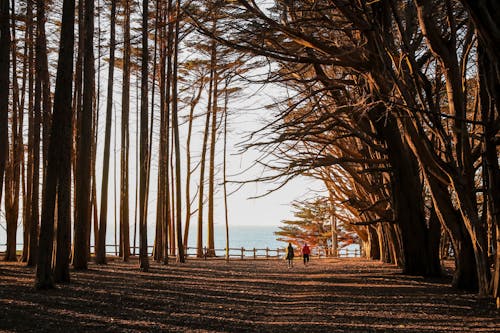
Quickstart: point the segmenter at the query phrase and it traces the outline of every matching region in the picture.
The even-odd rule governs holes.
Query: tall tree
[[[208,202],[207,236],[207,244],[208,254],[215,257],[215,246],[214,223],[214,212],[215,190],[215,154],[217,135],[217,115],[218,111],[219,83],[219,79],[217,61],[218,56],[217,53],[217,44],[213,42],[211,51],[214,62],[215,68],[213,68],[213,82],[212,93],[211,120],[210,143],[209,166]],[[214,30],[216,30],[216,25],[214,22]]]
[[[89,244],[91,215],[91,143],[93,139],[92,132],[92,123],[94,96],[94,45],[94,0],[85,0],[84,15],[84,29],[85,37],[84,42],[83,99],[83,103],[79,118],[79,127],[78,148],[76,172],[77,183],[76,202],[77,218],[75,222],[75,239],[73,259],[73,265],[75,269],[87,269],[89,253]]]
[[[121,127],[120,173],[120,252],[124,261],[128,261],[130,254],[129,219],[129,181],[128,177],[129,155],[129,124],[130,102],[130,72],[131,68],[130,63],[131,52],[130,19],[131,4],[129,0],[123,0],[124,19],[123,26],[124,39],[123,54],[123,77]]]
[[[66,178],[70,173],[70,154],[72,114],[72,88],[74,33],[74,22],[75,0],[64,0],[58,63],[54,101],[53,122],[52,130],[48,152],[48,164],[45,191],[43,199],[41,224],[35,283],[37,289],[44,289],[53,288],[54,282],[52,267],[52,258],[54,235],[56,197],[64,196],[70,186],[70,179]],[[70,197],[68,196],[58,202],[58,215],[63,211],[69,212]],[[60,221],[64,218],[70,219],[70,215],[65,216],[58,216],[58,225],[61,226]],[[65,187],[65,191],[58,191],[58,187]],[[64,203],[68,207],[60,207]]]
[[[156,29],[159,30],[160,53],[159,74],[160,115],[160,136],[158,157],[159,155],[158,177],[156,226],[155,247],[155,260],[159,261],[163,259],[164,264],[168,262],[168,253],[166,249],[168,242],[167,235],[168,225],[166,212],[168,206],[165,201],[167,186],[166,187],[167,179],[166,174],[168,165],[166,152],[168,151],[167,142],[167,126],[166,111],[168,106],[166,99],[166,69],[167,49],[166,32],[167,28],[166,19],[166,3],[162,2],[157,2]]]
[[[175,24],[173,64],[172,101],[172,121],[174,145],[175,161],[175,193],[176,215],[175,213],[176,221],[176,230],[178,254],[178,262],[185,262],[182,228],[182,200],[181,191],[182,187],[181,176],[181,162],[180,139],[179,132],[178,109],[178,63],[179,41],[180,4],[180,0],[176,0],[175,14],[176,14]]]
[[[199,190],[198,203],[197,248],[197,256],[200,257],[204,256],[203,249],[203,217],[204,197],[205,179],[206,157],[210,127],[210,117],[212,113],[214,90],[214,81],[216,64],[217,60],[215,51],[216,45],[215,41],[211,41],[211,49],[209,84],[208,95],[207,110],[205,118],[205,123],[201,154],[200,167]],[[215,30],[215,23],[213,23],[213,30]]]
[[[140,181],[140,254],[139,252],[140,267],[142,271],[149,271],[149,265],[147,235],[147,206],[148,156],[149,152],[148,135],[149,134],[148,127],[148,54],[148,18],[149,12],[147,0],[143,0],[142,5],[142,53],[141,76],[141,99],[140,142],[140,159],[139,163],[140,167],[139,171]]]
[[[108,81],[106,107],[105,135],[104,150],[103,171],[101,189],[101,206],[99,222],[99,228],[98,243],[96,247],[96,262],[99,264],[106,264],[106,236],[107,222],[108,200],[109,167],[110,153],[111,124],[112,120],[113,98],[114,71],[115,63],[116,23],[116,0],[111,0],[110,19],[110,39],[109,46],[110,52],[109,56]]]
[[[20,110],[19,101],[19,89],[17,77],[17,57],[16,34],[15,3],[12,1],[12,13],[11,17],[12,27],[12,45],[11,49],[12,55],[12,106],[11,129],[11,143],[10,148],[7,153],[7,160],[5,172],[5,195],[4,199],[5,209],[5,216],[7,224],[7,246],[5,256],[6,261],[17,261],[17,226],[19,203],[19,192],[20,158],[19,154],[20,144],[20,140],[22,140],[22,130],[19,129],[19,114]],[[21,131],[21,137],[19,134]]]
[[[9,54],[11,41],[10,39],[9,22],[9,0],[1,0],[0,5],[0,202],[2,198],[4,183],[4,177],[8,147],[8,123],[9,89],[10,58]]]
[[[28,25],[27,34],[30,41],[29,62],[29,81],[28,85],[30,90],[28,93],[28,154],[26,172],[26,195],[23,204],[25,212],[24,219],[25,217],[24,225],[29,230],[24,231],[29,235],[23,239],[28,242],[26,260],[28,266],[36,266],[37,241],[38,235],[39,213],[39,165],[40,147],[41,101],[42,97],[41,86],[41,76],[36,74],[32,67],[39,65],[39,59],[38,50],[36,53],[36,60],[33,59],[33,49],[32,45],[33,41],[33,1],[29,0],[27,8],[28,12]],[[38,32],[40,28],[39,22],[40,9],[37,7],[37,27],[36,48],[38,49]],[[35,87],[34,102],[31,91],[34,83]]]

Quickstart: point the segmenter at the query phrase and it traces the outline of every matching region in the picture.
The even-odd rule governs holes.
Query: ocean
[[[229,248],[235,250],[231,250],[231,255],[240,254],[242,246],[246,250],[260,249],[263,251],[258,251],[258,255],[264,252],[264,249],[269,248],[275,255],[277,247],[283,249],[287,244],[277,241],[274,232],[278,230],[278,226],[264,226],[230,225],[229,230]],[[223,256],[226,245],[226,237],[225,226],[217,223],[214,228],[214,235],[215,247],[217,251],[217,255]],[[190,234],[188,242],[188,251],[193,253],[196,246],[197,231],[197,227],[195,224],[190,227]],[[107,247],[109,252],[113,252],[114,246],[114,229],[111,225],[107,231]],[[6,235],[6,231],[2,228],[0,231],[0,252],[5,251]],[[148,242],[151,247],[154,241],[155,228],[150,226],[148,229]],[[19,228],[17,238],[18,243],[22,243],[22,228]],[[133,226],[131,226],[130,234],[131,240],[131,245],[133,245]],[[204,244],[206,244],[206,225],[204,231]],[[18,250],[22,250],[22,244],[18,244]],[[244,255],[250,255],[248,252]],[[138,240],[135,244],[138,245]]]
[[[260,258],[268,256],[272,257],[283,256],[287,244],[276,239],[274,232],[280,228],[276,226],[254,225],[256,226],[242,225],[230,225],[229,230],[229,239],[230,257],[255,257]],[[226,239],[225,226],[222,224],[216,224],[214,228],[214,237],[216,256],[221,257],[225,256]],[[194,223],[190,229],[190,234],[188,242],[187,253],[190,257],[196,255],[197,227]],[[114,255],[118,250],[114,240],[115,235],[113,226],[109,226],[107,232],[107,252]],[[340,250],[339,255],[346,256],[358,256],[360,249],[358,244],[352,244]],[[148,236],[149,252],[151,253],[154,240],[155,228],[150,226],[148,227]],[[6,234],[4,229],[0,227],[0,252],[5,252]],[[17,238],[18,242],[17,249],[22,251],[22,228],[19,228]],[[131,248],[134,244],[133,238],[133,226],[131,226],[130,233],[130,238]],[[206,225],[204,231],[204,246],[206,243]],[[91,237],[91,243],[93,247],[93,237]],[[134,243],[138,246],[138,240]],[[138,248],[134,252],[138,254]],[[313,255],[317,251],[313,249]],[[134,253],[133,247],[130,252]],[[357,254],[353,251],[357,250]]]

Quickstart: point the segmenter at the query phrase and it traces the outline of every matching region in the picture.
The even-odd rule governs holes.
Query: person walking
[[[309,259],[311,250],[310,249],[306,242],[302,248],[302,252],[304,265],[308,265],[306,264],[309,263]]]
[[[286,251],[286,257],[288,268],[292,268],[293,266],[294,253],[294,249],[291,243],[289,243],[287,248]]]

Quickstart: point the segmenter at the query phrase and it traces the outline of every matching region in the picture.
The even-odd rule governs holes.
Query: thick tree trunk
[[[427,183],[431,192],[435,212],[443,228],[447,231],[451,239],[455,255],[455,269],[453,277],[452,286],[456,288],[470,290],[477,290],[477,278],[474,255],[471,239],[464,226],[459,212],[455,210],[451,201],[447,188],[440,183],[438,179],[431,174],[426,172]]]
[[[369,225],[367,229],[368,233],[368,244],[366,253],[366,257],[371,259],[374,260],[379,260],[381,259],[380,254],[380,248],[379,239],[376,228]]]
[[[77,219],[75,222],[75,240],[73,258],[73,265],[75,269],[87,269],[88,258],[89,254],[89,244],[91,216],[91,154],[92,124],[94,89],[94,59],[93,50],[94,20],[94,4],[93,0],[85,0],[84,17],[85,40],[84,51],[84,67],[83,76],[84,80],[83,97],[83,102],[82,109],[80,113],[77,167],[76,175],[77,181],[76,194],[77,202],[76,200]]]
[[[377,131],[385,140],[387,146],[388,158],[393,171],[391,180],[392,186],[392,205],[394,212],[394,220],[398,223],[401,233],[401,243],[404,263],[403,272],[407,274],[429,276],[436,276],[441,274],[439,262],[439,251],[430,245],[429,231],[426,225],[422,195],[423,187],[420,178],[418,165],[415,157],[401,136],[395,120],[391,114],[384,118],[374,118]]]
[[[71,101],[73,66],[74,26],[74,16],[75,4],[74,0],[64,0],[59,55],[54,102],[53,124],[48,154],[49,154],[45,192],[43,200],[41,225],[35,285],[37,289],[45,289],[54,287],[54,280],[51,266],[54,235],[54,216],[58,178],[62,174],[68,175],[70,170],[62,170],[63,167],[70,168],[69,160],[61,164],[62,160],[69,159],[68,148],[71,141],[71,122],[72,116]],[[69,199],[59,203],[60,206],[63,202],[69,203]],[[69,205],[67,208],[59,207],[61,209],[69,210]]]
[[[472,241],[476,262],[479,294],[484,296],[489,293],[490,271],[487,261],[486,234],[478,214],[475,191],[471,191],[474,187],[474,171],[471,150],[469,133],[466,126],[466,97],[462,85],[462,80],[465,76],[459,64],[456,53],[457,47],[455,39],[446,39],[441,36],[441,29],[434,21],[432,14],[434,8],[430,0],[415,0],[419,22],[422,32],[426,38],[430,49],[437,58],[442,66],[445,79],[449,113],[453,118],[451,129],[451,134],[453,141],[453,154],[455,158],[448,174],[452,186],[455,192],[461,214]]]
[[[486,209],[490,222],[488,249],[488,257],[493,252],[494,268],[491,285],[492,289],[492,295],[496,298],[500,297],[500,257],[498,244],[499,239],[498,229],[500,225],[500,169],[498,161],[498,151],[495,137],[498,133],[498,130],[496,113],[500,113],[500,102],[497,98],[500,94],[500,78],[493,74],[495,66],[499,66],[500,59],[492,60],[491,55],[485,52],[483,45],[479,44],[478,49],[479,83],[480,91],[479,89],[481,116],[484,124],[483,147],[483,175],[484,173],[483,186],[486,191]]]

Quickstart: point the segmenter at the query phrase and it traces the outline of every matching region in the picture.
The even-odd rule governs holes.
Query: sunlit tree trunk
[[[489,295],[491,277],[487,255],[487,248],[486,231],[478,214],[475,191],[471,191],[474,187],[474,168],[470,142],[470,135],[465,121],[466,117],[466,98],[462,83],[463,75],[457,56],[457,45],[455,37],[450,39],[441,37],[441,28],[436,24],[432,15],[434,8],[432,2],[428,0],[415,0],[420,27],[432,53],[436,56],[443,69],[443,74],[445,79],[449,113],[454,117],[450,130],[450,134],[453,144],[454,161],[452,166],[453,170],[448,173],[450,184],[455,192],[462,218],[471,238],[475,256],[478,279],[479,295]],[[454,22],[449,22],[450,27],[454,29]]]
[[[201,93],[203,92],[205,77],[201,76],[198,91],[190,102],[190,109],[188,123],[188,130],[186,140],[186,185],[185,189],[186,211],[185,223],[184,238],[184,245],[188,247],[190,223],[192,214],[191,190],[190,192],[191,182],[191,176],[193,171],[195,171],[191,169],[191,143],[193,126],[194,114],[195,108],[199,101],[201,97]]]
[[[208,209],[207,232],[207,244],[208,254],[211,256],[215,256],[214,214],[215,188],[215,155],[217,132],[218,94],[219,96],[218,85],[218,79],[217,66],[215,66],[213,80],[212,103],[211,112],[212,120],[211,118],[210,144],[209,167]],[[215,60],[214,64],[217,64],[217,46],[214,42],[212,45],[212,56]]]
[[[201,257],[204,255],[203,250],[203,217],[204,195],[206,159],[206,155],[210,126],[210,116],[212,113],[213,101],[214,81],[216,65],[216,60],[215,43],[213,40],[211,47],[210,74],[208,96],[207,109],[202,147],[200,165],[199,195],[198,200],[198,214],[197,253],[197,257]]]

